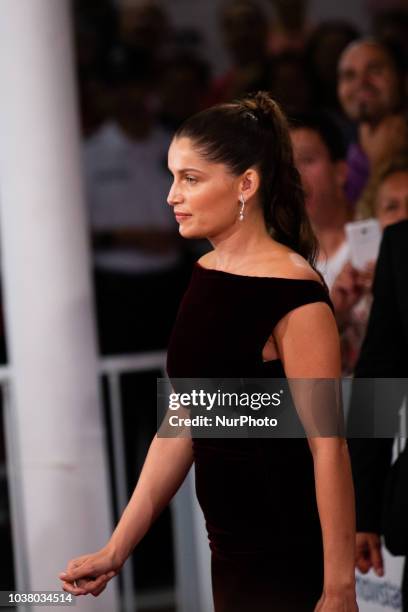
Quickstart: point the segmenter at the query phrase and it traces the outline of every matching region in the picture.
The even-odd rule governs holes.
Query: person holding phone
[[[372,300],[371,292],[376,261],[375,256],[362,270],[348,261],[335,281],[331,292],[331,296],[336,312],[336,317],[342,332],[342,350],[344,363],[348,365],[345,373],[352,373],[356,363],[366,331]],[[390,159],[383,163],[373,175],[357,206],[356,217],[360,219],[377,219],[381,230],[395,223],[408,219],[408,153]]]

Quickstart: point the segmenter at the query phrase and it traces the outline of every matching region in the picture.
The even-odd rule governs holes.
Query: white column
[[[111,529],[107,466],[97,380],[97,358],[89,273],[90,267],[80,171],[80,149],[74,85],[70,19],[67,0],[1,0],[0,15],[0,175],[3,272],[9,354],[14,380],[15,426],[19,434],[22,500],[29,583],[21,586],[35,590],[52,590],[61,588],[57,576],[71,557],[96,550],[104,545]],[[100,598],[80,598],[77,609],[113,612],[118,609],[116,586],[110,586]]]

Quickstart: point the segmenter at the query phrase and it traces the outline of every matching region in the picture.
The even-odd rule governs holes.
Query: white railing
[[[164,377],[165,360],[166,354],[162,352],[152,352],[138,355],[105,358],[101,360],[100,374],[106,377],[108,385],[108,403],[110,414],[113,457],[113,471],[116,501],[118,513],[121,514],[128,502],[127,477],[124,443],[124,433],[122,413],[121,380],[122,375],[129,373],[140,373],[155,370],[159,370]],[[133,565],[131,556],[124,566],[121,573],[122,577],[123,590],[122,603],[124,612],[134,612],[138,609],[133,584]]]

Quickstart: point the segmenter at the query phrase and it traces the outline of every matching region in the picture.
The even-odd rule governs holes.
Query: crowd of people
[[[191,262],[207,248],[206,244],[183,245],[166,201],[170,180],[166,165],[167,149],[174,132],[187,117],[217,102],[229,101],[258,90],[269,91],[290,120],[295,155],[307,197],[307,209],[320,245],[319,268],[329,288],[336,311],[342,342],[344,375],[352,375],[368,320],[374,261],[364,270],[356,270],[351,264],[344,224],[359,218],[376,217],[382,228],[408,216],[408,207],[404,193],[408,186],[408,174],[404,169],[404,156],[408,148],[408,130],[405,116],[408,18],[403,9],[394,9],[373,18],[371,37],[363,37],[353,24],[342,21],[323,22],[314,27],[309,21],[307,0],[271,1],[276,15],[272,23],[262,4],[254,0],[227,0],[219,11],[219,30],[231,63],[227,71],[220,75],[204,58],[204,42],[200,32],[175,29],[163,3],[150,0],[121,3],[118,10],[107,0],[95,2],[74,2],[78,76],[83,136],[84,168],[93,250],[101,353],[108,354],[165,348]],[[160,308],[164,295],[168,308]]]

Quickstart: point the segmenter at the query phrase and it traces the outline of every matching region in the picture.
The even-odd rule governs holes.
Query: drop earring
[[[239,200],[241,204],[239,214],[239,221],[243,221],[244,219],[245,201],[244,195],[241,192],[239,199]]]

